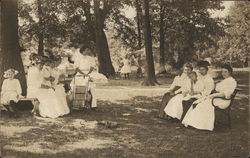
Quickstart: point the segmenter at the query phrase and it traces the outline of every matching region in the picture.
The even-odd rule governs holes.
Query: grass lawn
[[[23,113],[21,118],[15,119],[11,119],[7,117],[7,112],[1,111],[0,130],[1,154],[3,158],[180,158],[184,157],[191,158],[247,158],[249,154],[249,72],[235,75],[238,82],[238,88],[241,90],[237,96],[232,109],[232,129],[222,126],[217,126],[213,132],[195,130],[197,129],[187,128],[177,122],[162,120],[155,117],[158,109],[161,97],[136,97],[131,100],[125,100],[118,104],[106,101],[98,101],[99,108],[97,112],[88,110],[80,111],[74,111],[71,115],[56,119],[37,119],[27,113]],[[118,127],[114,128],[110,128],[98,124],[99,121],[112,121],[118,123]],[[138,85],[136,80],[126,81],[127,86],[132,86]],[[165,85],[172,81],[161,78],[160,80],[165,81]],[[118,86],[126,86],[118,84],[119,80],[114,80],[113,83],[117,82]]]

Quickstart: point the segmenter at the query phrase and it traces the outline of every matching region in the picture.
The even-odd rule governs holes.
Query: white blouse
[[[203,92],[205,87],[202,81],[201,80],[197,80],[196,83],[193,84],[193,89],[195,93],[200,93],[198,92],[202,93]],[[191,79],[187,79],[189,80],[186,80],[185,84],[182,88],[182,91],[185,92],[190,92],[191,90],[191,81],[192,83]]]
[[[96,68],[97,66],[97,62],[95,58],[94,57],[82,55],[81,53],[77,52],[72,56],[72,60],[74,61],[74,67],[77,68],[78,68],[85,73],[88,73],[91,67],[92,67]]]
[[[198,80],[202,81],[204,86],[204,90],[202,91],[202,95],[205,96],[210,95],[215,86],[214,83],[214,82],[213,78],[209,75],[208,74],[204,76],[203,75],[199,75]]]
[[[230,97],[233,93],[237,86],[237,84],[236,80],[232,77],[229,77],[225,79],[220,82],[216,85],[216,91],[223,93],[224,93],[224,94],[226,98],[230,98]]]
[[[173,82],[170,87],[170,90],[174,89],[175,85],[176,86],[182,87],[175,92],[176,93],[181,92],[184,87],[185,87],[187,80],[189,80],[188,76],[186,76],[188,75],[183,73],[181,76],[177,76],[175,77]]]
[[[37,67],[32,66],[32,68],[31,66],[28,70],[27,81],[27,87],[30,88],[41,88],[41,84],[43,80],[41,73]]]

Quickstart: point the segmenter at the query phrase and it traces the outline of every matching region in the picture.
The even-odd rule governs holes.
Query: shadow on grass
[[[70,115],[53,120],[40,120],[32,117],[25,114],[22,118],[16,119],[9,119],[5,113],[1,114],[1,126],[6,129],[16,127],[13,136],[6,135],[6,131],[1,131],[1,136],[0,140],[3,148],[2,153],[3,157],[30,158],[58,158],[64,157],[68,158],[72,157],[77,158],[93,158],[97,157],[110,158],[134,158],[155,158],[176,157],[180,158],[189,157],[228,158],[235,157],[248,157],[248,152],[249,102],[249,90],[245,90],[248,84],[246,79],[241,79],[238,81],[241,91],[237,96],[232,109],[232,129],[222,126],[215,126],[214,132],[196,130],[191,128],[186,128],[178,122],[162,120],[155,117],[162,97],[143,97],[139,96],[129,100],[120,100],[119,103],[112,103],[108,101],[98,101],[99,107],[97,111],[85,110],[75,111]],[[94,124],[98,121],[104,121],[113,121],[118,123],[118,128],[110,129],[96,125],[91,128],[87,125]]]

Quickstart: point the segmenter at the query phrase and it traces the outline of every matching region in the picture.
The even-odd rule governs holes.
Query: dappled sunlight
[[[24,133],[25,133],[31,129],[37,128],[39,127],[31,126],[9,126],[1,125],[0,132],[5,136],[9,138],[10,137],[21,137],[21,134]]]

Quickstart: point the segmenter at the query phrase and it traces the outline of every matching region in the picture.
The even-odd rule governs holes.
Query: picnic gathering
[[[249,53],[249,7],[250,3],[243,1],[151,0],[0,0],[0,157],[7,158],[149,158],[200,158],[204,157],[213,158],[236,158],[249,156]]]
[[[27,98],[35,98],[36,102],[33,107],[32,112],[36,115],[43,117],[55,118],[70,114],[70,107],[77,105],[83,108],[89,101],[89,106],[92,110],[97,108],[97,103],[94,90],[95,86],[95,81],[107,82],[107,78],[103,75],[97,72],[95,59],[89,56],[89,49],[85,45],[81,50],[69,58],[69,63],[73,63],[75,74],[74,72],[72,80],[68,86],[62,82],[67,74],[59,69],[61,62],[61,58],[48,53],[48,56],[40,56],[34,53],[30,55],[30,64],[27,75]],[[230,105],[232,94],[233,96],[237,87],[237,82],[232,76],[233,70],[230,65],[224,64],[221,67],[222,75],[224,79],[215,85],[213,78],[208,73],[210,63],[207,61],[199,61],[197,64],[198,68],[198,72],[194,71],[191,63],[184,64],[183,68],[179,70],[179,74],[174,79],[170,87],[164,95],[159,110],[159,118],[174,119],[179,119],[184,126],[191,126],[198,129],[213,131],[215,117],[214,106],[225,109]],[[21,87],[19,81],[15,77],[17,70],[10,68],[4,72],[4,77],[6,78],[3,82],[1,92],[1,102],[6,108],[9,111],[10,117],[17,117],[16,111],[19,100],[23,97]],[[77,97],[72,97],[77,95],[76,89],[83,91],[79,94],[84,94]],[[70,87],[67,93],[65,87]],[[87,88],[79,89],[85,86]],[[85,96],[89,93],[88,97]]]

